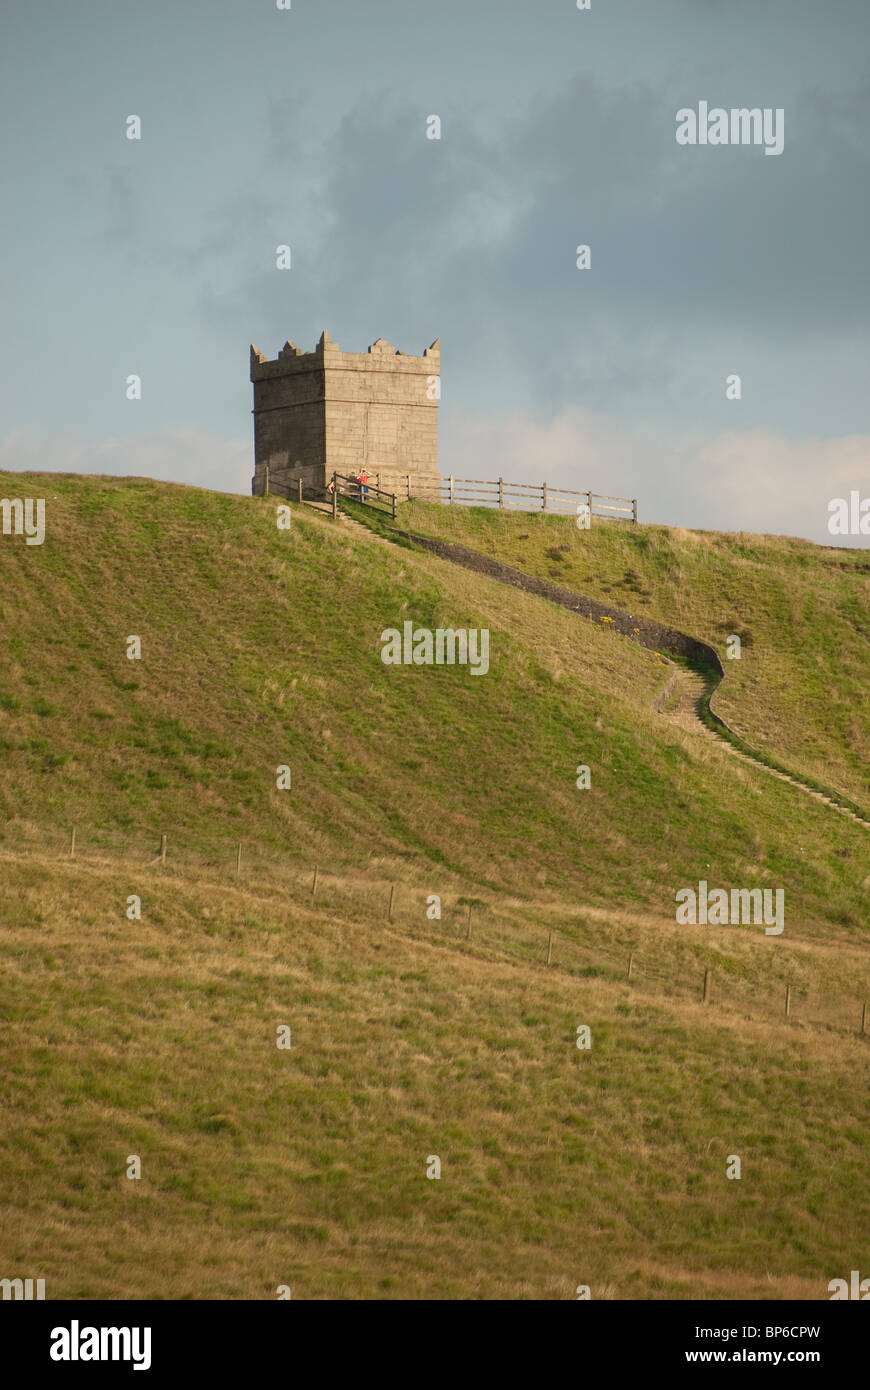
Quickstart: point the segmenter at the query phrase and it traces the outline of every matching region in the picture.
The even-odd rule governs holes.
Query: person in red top
[[[365,501],[368,491],[369,476],[364,466],[357,476],[357,481],[359,485],[359,495],[361,501]]]

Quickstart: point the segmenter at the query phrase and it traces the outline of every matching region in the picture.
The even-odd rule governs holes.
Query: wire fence
[[[178,873],[188,877],[191,892],[199,885],[225,889],[232,883],[260,903],[263,910],[284,911],[289,904],[299,910],[345,914],[347,923],[382,921],[412,938],[529,962],[578,977],[627,986],[627,994],[650,1001],[695,1002],[741,1014],[748,1020],[770,1020],[868,1037],[867,986],[862,979],[853,993],[817,989],[809,960],[785,956],[776,964],[777,975],[761,979],[745,957],[727,955],[689,937],[682,943],[633,944],[624,925],[617,940],[606,937],[593,910],[567,920],[556,908],[483,897],[479,888],[439,895],[439,917],[429,918],[431,894],[385,873],[363,872],[358,864],[333,868],[277,857],[256,844],[218,840],[209,845],[185,843],[184,836],[169,831],[143,832],[133,843],[116,831],[76,827],[52,832],[21,825],[11,845],[8,829],[0,845],[0,862],[57,861],[114,872],[153,872],[169,881]]]

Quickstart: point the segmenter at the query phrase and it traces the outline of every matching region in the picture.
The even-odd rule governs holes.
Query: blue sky
[[[870,6],[863,0],[730,0],[595,0],[585,13],[571,0],[295,0],[287,12],[268,0],[107,0],[8,5],[0,61],[4,138],[3,335],[0,467],[142,474],[248,492],[252,454],[248,344],[274,356],[287,337],[310,349],[324,327],[347,350],[362,351],[380,335],[408,353],[442,339],[441,468],[459,475],[508,477],[638,496],[640,518],[690,526],[794,533],[827,542],[827,500],[856,488],[870,496],[867,117],[870,112]],[[754,147],[678,147],[675,111],[698,104],[784,108],[785,149],[775,158]],[[142,375],[143,400],[128,402],[123,383],[130,372]],[[275,270],[275,247],[292,246],[293,270]],[[741,374],[742,400],[725,400],[727,374]],[[576,270],[574,247],[591,245],[592,269]],[[142,141],[125,139],[126,117],[141,116]],[[428,115],[441,116],[442,140],[426,140]]]

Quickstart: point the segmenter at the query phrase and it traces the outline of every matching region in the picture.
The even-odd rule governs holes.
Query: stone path
[[[339,509],[337,513],[337,520],[343,530],[353,532],[355,536],[377,544],[386,545],[390,543],[365,525]],[[303,499],[303,506],[326,516],[331,520],[333,516],[332,506],[331,502]]]
[[[659,712],[669,722],[691,733],[711,740],[740,760],[765,773],[798,788],[808,795],[843,814],[866,829],[870,829],[870,822],[799,779],[779,771],[759,759],[754,758],[715,733],[704,721],[701,713],[704,698],[717,689],[718,683],[706,679],[698,673],[675,667],[676,680],[673,695]]]
[[[768,765],[763,759],[737,747],[726,737],[710,728],[702,716],[703,702],[719,687],[724,676],[721,660],[709,645],[678,631],[603,604],[597,600],[562,589],[465,547],[397,530],[399,535],[452,562],[488,575],[503,583],[541,596],[589,619],[600,621],[601,614],[612,615],[614,630],[653,650],[675,651],[702,664],[713,663],[720,673],[716,678],[706,678],[698,672],[673,663],[671,674],[653,704],[664,719],[689,733],[712,741],[755,769],[790,784],[870,831],[870,820],[798,778]],[[340,520],[359,537],[385,545],[391,543],[359,522],[339,512]],[[331,504],[305,503],[312,507],[332,513]]]

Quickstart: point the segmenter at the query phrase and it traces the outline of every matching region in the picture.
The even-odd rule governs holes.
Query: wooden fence
[[[371,506],[396,520],[396,494],[382,489],[370,480],[366,483],[362,483],[356,478],[333,473],[332,478],[332,492],[333,514],[336,513],[338,496],[343,495],[367,505]]]
[[[371,475],[363,497],[356,477],[334,473],[332,477],[338,493],[380,508],[395,518],[396,501],[420,497],[424,500],[437,499],[444,503],[566,515],[588,510],[590,519],[622,519],[637,523],[637,500],[596,493],[590,490],[577,491],[554,487],[546,483],[528,484],[507,482],[501,477],[495,480],[460,479],[452,475],[376,472]],[[291,467],[272,469],[267,465],[263,474],[263,493],[292,498],[322,498],[323,490],[302,482]]]
[[[289,466],[276,469],[267,464],[264,469],[262,477],[262,495],[297,499],[300,503],[303,499],[304,482],[302,478],[294,475],[294,469]]]
[[[588,508],[590,516],[599,519],[624,519],[637,523],[637,500],[594,493],[590,490],[576,491],[552,486],[546,483],[528,484],[507,482],[501,477],[496,480],[460,479],[451,474],[446,477],[434,474],[392,474],[383,476],[403,500],[410,500],[417,494],[431,495],[438,491],[442,503],[493,507],[531,512],[541,511],[557,514],[577,514],[581,508]],[[381,474],[375,473],[373,479],[379,486]]]

